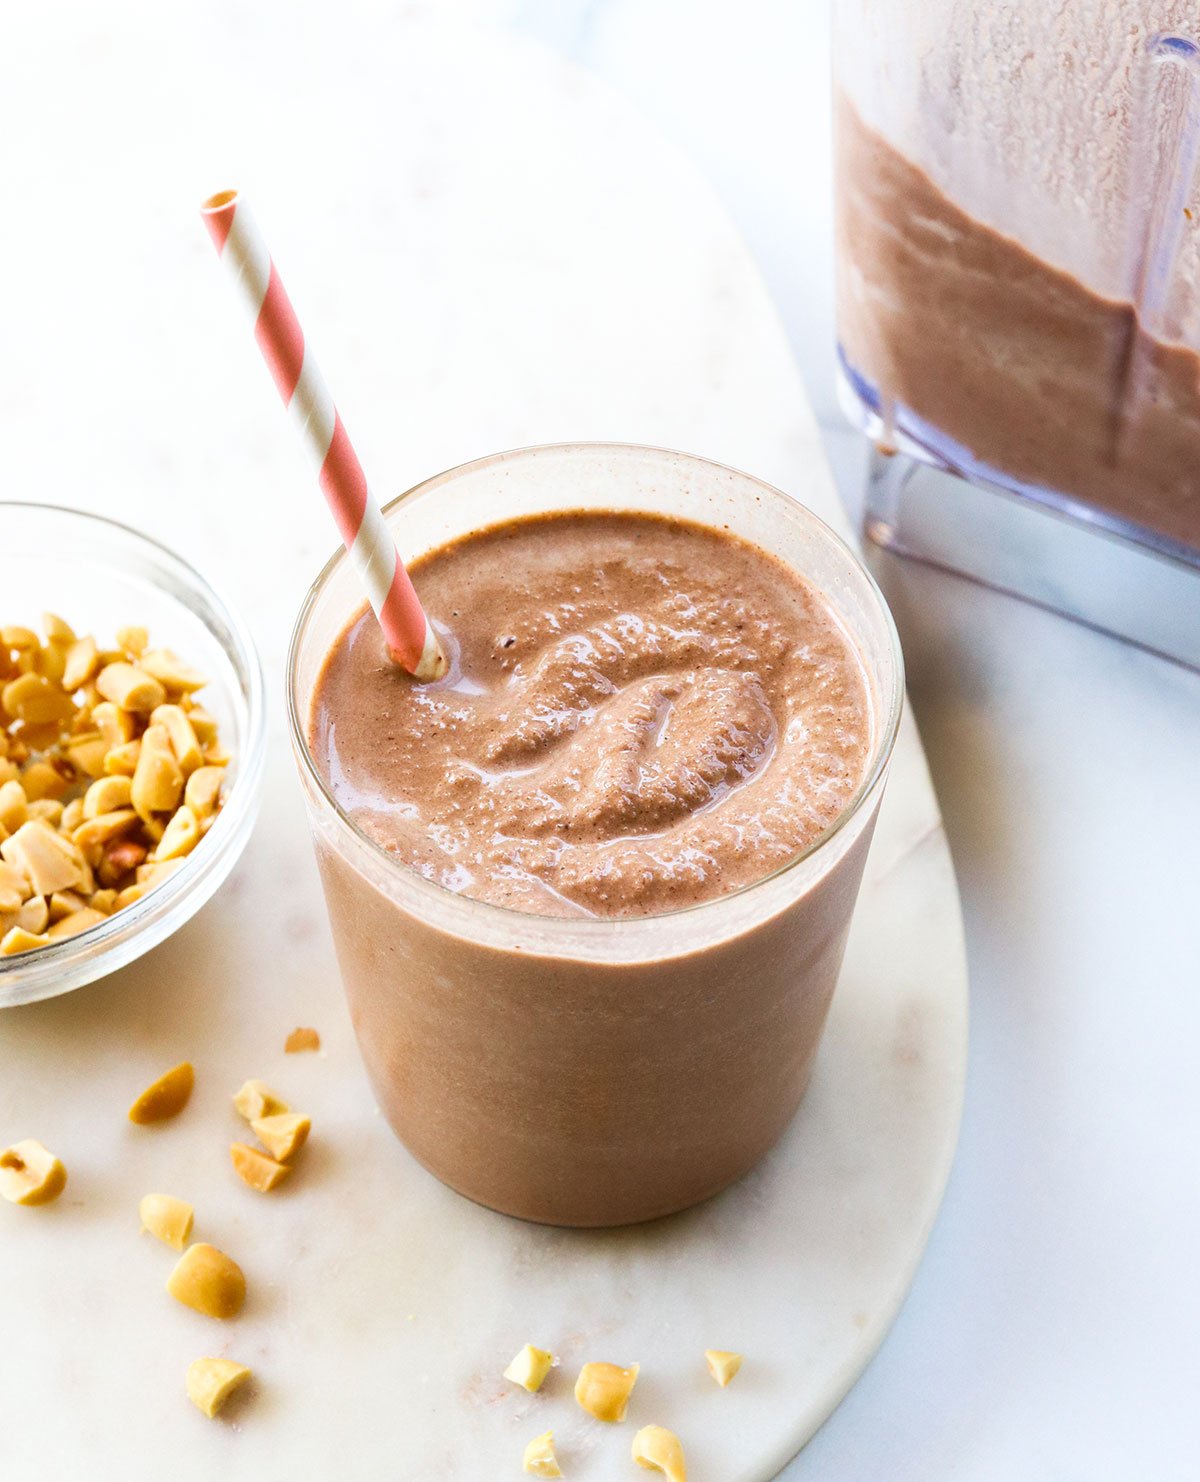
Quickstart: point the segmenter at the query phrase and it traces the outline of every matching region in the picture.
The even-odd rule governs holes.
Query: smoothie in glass
[[[408,1148],[443,1180],[481,1203],[534,1220],[581,1225],[625,1224],[688,1206],[745,1173],[781,1134],[805,1090],[840,963],[899,709],[899,657],[883,601],[851,553],[800,506],[742,474],[653,449],[539,448],[456,471],[391,507],[395,530],[419,537],[415,513],[424,505],[430,536],[409,567],[451,662],[443,681],[417,685],[390,661],[371,613],[329,592],[330,570],[312,593],[293,646],[293,723],[339,958],[365,1062],[385,1113]]]

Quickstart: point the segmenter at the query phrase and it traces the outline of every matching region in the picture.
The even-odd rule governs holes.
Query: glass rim
[[[883,778],[895,746],[904,704],[905,691],[903,655],[895,622],[886,599],[864,561],[842,536],[798,499],[757,476],[707,457],[655,445],[604,441],[573,441],[519,446],[454,465],[409,487],[382,506],[385,518],[409,500],[455,478],[495,464],[539,454],[593,455],[607,453],[633,453],[703,465],[746,480],[790,507],[792,512],[843,555],[862,577],[882,619],[894,676],[891,693],[885,697],[883,722],[861,781],[847,804],[831,824],[799,852],[763,876],[722,895],[671,910],[630,916],[555,916],[520,910],[454,891],[423,874],[379,845],[345,811],[318,767],[308,744],[307,717],[300,717],[296,682],[300,649],[311,616],[330,579],[350,555],[340,546],[325,564],[305,594],[289,640],[285,664],[288,727],[293,750],[322,803],[388,875],[400,879],[431,899],[477,915],[481,920],[518,927],[522,922],[550,936],[609,935],[618,928],[628,931],[642,925],[713,913],[788,875],[827,847],[860,812]]]

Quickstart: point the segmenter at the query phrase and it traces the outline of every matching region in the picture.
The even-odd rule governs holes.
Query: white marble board
[[[247,614],[263,652],[273,704],[268,788],[255,840],[219,898],[173,940],[121,974],[69,997],[0,1015],[0,1142],[37,1135],[68,1162],[68,1193],[44,1212],[0,1208],[0,1248],[9,1274],[0,1329],[0,1378],[9,1414],[3,1454],[14,1475],[60,1478],[471,1479],[516,1476],[525,1439],[553,1426],[569,1477],[628,1477],[631,1430],[588,1423],[568,1397],[576,1363],[592,1356],[644,1365],[630,1420],[669,1423],[686,1439],[693,1482],[758,1482],[773,1475],[850,1386],[895,1316],[932,1224],[954,1149],[965,1059],[965,970],[954,876],[915,730],[905,726],[846,966],[809,1099],[781,1147],[741,1186],[696,1211],[650,1227],[598,1236],[526,1227],[469,1205],[434,1182],[396,1144],[372,1104],[344,1008],[281,719],[282,658],[293,611],[333,542],[327,519],[194,213],[203,194],[235,182],[252,198],[365,461],[385,495],[436,469],[499,447],[564,438],[610,438],[678,446],[754,470],[841,524],[816,432],[782,332],[749,257],[696,172],[624,103],[532,46],[442,25],[425,6],[140,6],[110,13],[76,3],[24,18],[0,68],[0,127],[16,141],[6,172],[22,226],[4,244],[10,291],[0,303],[0,391],[10,495],[67,502],[124,519],[186,552]],[[221,1327],[178,1307],[162,1292],[172,1253],[137,1235],[136,1202],[150,1188],[179,1192],[198,1206],[198,1232],[238,1257],[251,1284],[244,1316]],[[226,1148],[239,1129],[227,1096],[247,1075],[262,1075],[315,1117],[315,1135],[293,1184],[265,1200],[235,1182]],[[202,1352],[235,1355],[256,1369],[254,1389],[223,1422],[207,1424],[182,1396],[185,1365]],[[197,1063],[198,1091],[179,1122],[145,1132],[124,1122],[124,1106],[146,1080],[183,1055]],[[527,1338],[556,1348],[564,1363],[536,1400],[506,1387],[498,1370]],[[747,1367],[724,1394],[702,1372],[704,1346],[742,1349]],[[320,1057],[284,1057],[282,1038],[297,1023],[316,1024],[326,1045]]]

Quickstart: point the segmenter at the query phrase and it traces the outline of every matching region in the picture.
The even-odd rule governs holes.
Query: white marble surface
[[[286,28],[296,9],[98,13],[78,5],[67,30],[24,26],[21,69],[0,80],[0,128],[32,140],[10,182],[31,224],[5,246],[10,278],[26,289],[0,304],[0,334],[17,350],[0,368],[11,481],[20,489],[111,513],[181,546],[229,589],[257,632],[275,702],[267,794],[256,838],[219,900],[157,952],[101,985],[0,1017],[0,1135],[38,1135],[69,1163],[68,1194],[49,1211],[1,1210],[0,1241],[11,1272],[0,1359],[7,1408],[4,1464],[23,1476],[115,1478],[447,1478],[513,1475],[525,1439],[552,1424],[572,1477],[626,1476],[630,1435],[584,1422],[567,1395],[574,1364],[598,1355],[644,1363],[632,1418],[670,1420],[688,1438],[693,1482],[765,1482],[837,1401],[891,1325],[936,1213],[956,1137],[964,1071],[965,984],[958,905],[944,836],[911,724],[900,746],[847,963],[810,1098],[778,1152],[736,1190],[696,1212],[640,1231],[590,1235],[525,1227],[465,1204],[412,1164],[374,1112],[346,1019],[279,711],[284,643],[303,588],[332,543],[331,528],[194,212],[207,189],[236,178],[253,198],[351,426],[382,491],[486,449],[571,435],[671,442],[754,468],[839,519],[794,365],[762,284],[699,175],[621,101],[529,45],[448,30],[417,5],[397,17],[364,5]],[[245,1314],[226,1329],[175,1307],[160,1289],[174,1257],[136,1234],[136,1198],[154,1187],[195,1201],[198,1231],[243,1261],[252,1291]],[[229,1091],[257,1073],[313,1114],[318,1129],[292,1185],[266,1201],[239,1186],[228,1167]],[[180,1393],[185,1363],[205,1350],[240,1357],[258,1370],[256,1390],[226,1425],[207,1427]],[[182,1055],[196,1060],[200,1085],[179,1123],[143,1132],[122,1120],[131,1093]],[[561,1351],[565,1370],[536,1402],[514,1394],[496,1375],[515,1347],[531,1336]],[[713,1342],[744,1349],[748,1367],[726,1396],[703,1375],[699,1352]],[[281,1037],[298,1021],[322,1028],[324,1055],[285,1060]],[[310,106],[328,88],[337,110]]]

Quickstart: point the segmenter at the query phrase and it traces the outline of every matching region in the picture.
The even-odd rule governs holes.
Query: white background
[[[962,885],[972,977],[972,1051],[962,1143],[944,1211],[913,1293],[891,1337],[854,1392],[786,1474],[789,1482],[941,1479],[1143,1479],[1160,1482],[1200,1476],[1200,1325],[1197,1046],[1200,1024],[1200,678],[1026,606],[943,575],[886,559],[876,567],[899,618],[913,696]],[[862,450],[841,423],[833,398],[827,8],[818,0],[474,0],[467,11],[535,36],[623,89],[706,170],[757,257],[798,356],[845,502],[857,504]]]

